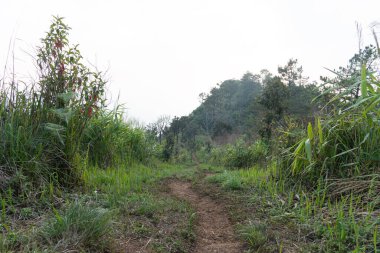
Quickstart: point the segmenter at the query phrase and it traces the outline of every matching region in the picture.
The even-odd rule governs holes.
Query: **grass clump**
[[[229,176],[231,177],[227,177],[225,181],[222,183],[222,187],[228,190],[239,190],[243,189],[243,187],[242,182],[240,178],[235,176]]]
[[[240,228],[239,232],[243,238],[248,244],[248,246],[250,250],[254,250],[254,252],[266,252],[265,250],[265,246],[268,240],[266,232],[266,228],[264,225],[260,224],[246,224],[248,225],[244,225]]]
[[[87,252],[103,252],[110,248],[110,238],[108,237],[112,234],[111,213],[105,209],[95,208],[77,203],[73,203],[60,214],[56,212],[55,217],[51,218],[42,228],[40,233],[41,241],[46,242],[51,250],[63,252],[73,250]]]

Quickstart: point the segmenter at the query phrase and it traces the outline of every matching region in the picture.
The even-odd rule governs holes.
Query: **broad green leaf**
[[[307,157],[307,158],[309,161],[310,163],[312,160],[312,150],[311,146],[310,139],[307,139],[305,142],[305,150]]]
[[[52,111],[59,117],[67,123],[68,123],[70,119],[71,119],[73,115],[73,111],[71,109],[67,108],[61,108],[57,109],[53,109]]]
[[[69,102],[73,97],[74,99],[75,93],[76,92],[65,92],[67,93],[62,93],[58,94],[58,98],[59,98],[63,100],[65,104]]]
[[[307,128],[308,133],[308,137],[311,141],[313,138],[313,130],[312,125],[309,121],[308,126],[308,130]]]
[[[294,174],[300,170],[299,165],[298,167],[299,163],[298,162],[300,158],[299,157],[301,156],[301,152],[304,148],[305,143],[305,139],[302,139],[298,144],[296,148],[293,153],[294,157],[294,161],[293,161],[291,166],[292,168],[292,173]]]

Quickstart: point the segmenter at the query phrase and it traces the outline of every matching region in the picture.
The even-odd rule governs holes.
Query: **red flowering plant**
[[[89,119],[97,115],[104,105],[104,87],[106,83],[103,79],[101,72],[91,70],[82,63],[82,57],[77,45],[70,46],[68,38],[70,28],[66,25],[61,17],[54,17],[53,21],[45,37],[41,40],[42,44],[37,50],[37,63],[39,74],[38,88],[41,95],[39,105],[43,109],[45,121],[45,128],[49,130],[56,136],[60,143],[72,149],[70,153],[75,153],[84,129]]]

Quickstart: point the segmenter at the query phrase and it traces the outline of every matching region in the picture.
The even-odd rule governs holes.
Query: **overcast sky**
[[[115,99],[120,92],[120,100],[128,109],[128,115],[147,123],[155,120],[159,115],[166,114],[179,116],[188,114],[199,105],[198,97],[199,93],[208,91],[218,83],[226,79],[239,78],[247,71],[256,73],[265,68],[275,72],[278,66],[286,63],[289,58],[297,58],[304,68],[305,73],[314,79],[327,74],[323,67],[333,68],[346,64],[348,59],[358,50],[358,43],[355,20],[363,26],[363,37],[365,44],[372,43],[369,26],[376,21],[380,21],[380,0],[246,0],[187,0],[119,0],[96,1],[92,0],[23,0],[0,0],[0,65],[2,70],[5,65],[10,39],[15,38],[16,71],[20,77],[27,75],[29,70],[27,66],[32,60],[26,52],[33,54],[33,49],[47,30],[53,15],[59,15],[65,17],[67,23],[72,29],[70,36],[71,42],[80,45],[80,49],[86,60],[104,70],[109,69],[108,75],[110,79],[109,94]],[[4,74],[0,70],[0,78]]]

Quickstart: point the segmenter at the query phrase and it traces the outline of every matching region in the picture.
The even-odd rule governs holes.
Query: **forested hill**
[[[320,94],[315,83],[309,83],[307,77],[302,76],[302,67],[297,65],[297,60],[292,59],[284,66],[278,68],[278,74],[274,75],[267,70],[263,70],[258,74],[246,73],[239,79],[232,79],[221,82],[208,93],[201,93],[199,97],[201,103],[190,115],[179,118],[175,117],[173,120],[171,130],[181,135],[183,140],[188,142],[195,139],[195,136],[206,136],[217,142],[229,141],[231,136],[239,136],[243,134],[251,136],[268,135],[272,126],[278,123],[287,116],[291,116],[301,121],[305,121],[312,116],[318,105],[311,100]]]
[[[262,91],[262,87],[259,76],[247,73],[239,80],[235,80],[233,79],[224,81],[213,88],[211,90],[209,94],[203,93],[200,94],[200,99],[201,103],[199,107],[194,110],[189,116],[189,121],[198,128],[199,133],[205,134],[214,137],[228,133],[237,132],[242,132],[246,131],[250,121],[253,119],[258,117],[259,111],[256,107],[261,106],[255,102]]]

